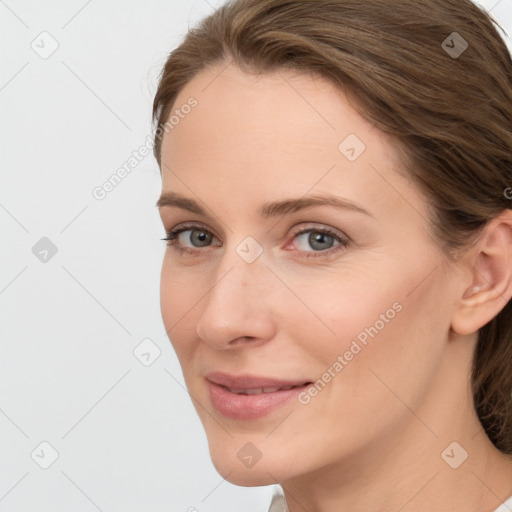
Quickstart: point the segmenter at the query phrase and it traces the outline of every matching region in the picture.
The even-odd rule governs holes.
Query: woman
[[[162,175],[162,194],[157,204],[168,237],[160,284],[163,319],[206,434],[213,463],[224,479],[241,486],[281,485],[286,503],[275,500],[270,510],[309,511],[390,511],[487,512],[512,509],[512,188],[512,63],[507,48],[489,17],[468,0],[238,0],[221,7],[190,32],[164,65],[154,103],[155,153]]]

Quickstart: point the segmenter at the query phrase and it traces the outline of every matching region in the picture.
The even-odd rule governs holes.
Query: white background
[[[181,371],[165,333],[159,307],[159,277],[165,242],[160,240],[164,235],[155,204],[161,185],[157,164],[151,153],[103,200],[94,199],[91,191],[105,182],[151,134],[150,111],[158,75],[166,57],[192,25],[222,1],[183,0],[49,2],[0,0],[0,113],[1,145],[0,230],[2,241],[0,272],[1,339],[0,352],[0,512],[135,512],[186,511],[194,507],[198,512],[267,511],[272,488],[241,488],[222,480],[210,461],[206,437],[184,386]],[[481,2],[512,33],[512,0],[493,0]],[[162,353],[150,366],[145,366],[132,354],[136,346],[148,337]],[[42,263],[31,250],[45,236],[57,247],[57,254]],[[48,50],[54,39],[59,48],[45,60],[31,48],[32,41]],[[38,445],[45,440],[59,453],[56,461],[46,470],[36,463],[50,460],[50,448]],[[52,36],[38,36],[45,30]]]

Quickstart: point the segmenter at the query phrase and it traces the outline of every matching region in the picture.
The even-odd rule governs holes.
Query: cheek
[[[426,251],[411,259],[406,266],[391,254],[360,254],[355,258],[346,257],[342,262],[343,266],[335,271],[329,270],[296,276],[288,281],[304,304],[292,298],[296,311],[288,310],[288,314],[296,324],[295,330],[307,333],[314,332],[319,342],[310,343],[314,349],[311,354],[327,356],[326,362],[332,361],[332,357],[351,349],[353,340],[361,346],[361,354],[371,346],[385,345],[388,350],[371,350],[381,358],[396,357],[404,342],[408,344],[421,337],[431,328],[436,315],[442,317],[439,305],[439,291],[442,287],[437,274],[425,279],[428,273],[425,269],[435,268],[436,262]]]
[[[162,316],[169,337],[172,338],[173,328],[180,317],[183,313],[179,310],[184,308],[183,300],[179,300],[184,291],[182,286],[180,287],[172,273],[167,256],[164,256],[160,281],[160,304]]]
[[[297,283],[293,286],[303,303],[291,298],[287,307],[287,313],[295,331],[305,333],[300,339],[307,340],[304,346],[314,361],[322,360],[324,365],[334,362],[338,356],[353,348],[354,353],[359,350],[352,342],[357,342],[361,351],[370,346],[371,340],[384,337],[392,324],[399,322],[403,312],[403,296],[400,284],[386,276],[380,277],[365,270],[350,269],[343,272],[320,274],[311,279],[303,279],[301,284]]]
[[[180,324],[190,323],[189,318],[194,315],[195,307],[205,295],[209,288],[205,278],[205,270],[201,272],[190,268],[181,268],[175,262],[171,252],[164,256],[161,272],[160,281],[160,302],[162,314],[165,321],[172,326],[180,320]]]
[[[303,279],[300,288],[298,282],[293,284],[300,293],[300,297],[309,308],[294,302],[299,309],[287,310],[295,324],[293,328],[296,333],[304,333],[297,339],[302,339],[303,347],[315,365],[316,372],[323,373],[337,361],[337,357],[346,355],[343,372],[352,373],[361,367],[383,368],[390,373],[404,365],[417,362],[418,358],[428,356],[427,347],[435,318],[438,296],[439,285],[433,277],[415,289],[425,276],[425,262],[418,261],[418,268],[398,269],[396,262],[382,258],[363,268],[349,265],[342,272],[318,274],[315,279]],[[443,334],[442,327],[438,334]]]
[[[160,305],[163,323],[169,339],[180,361],[183,361],[192,347],[191,341],[196,337],[194,329],[199,308],[198,304],[207,291],[202,289],[200,277],[192,276],[190,272],[179,272],[174,264],[173,266],[166,255],[162,267],[160,283]]]
[[[336,334],[323,335],[311,351],[311,344],[306,348],[315,364],[318,378],[328,382],[312,400],[306,413],[313,423],[319,421],[318,427],[354,436],[353,440],[356,445],[361,425],[375,425],[375,436],[380,429],[390,425],[407,412],[404,403],[414,409],[426,394],[441,362],[445,338],[449,325],[448,317],[439,307],[439,292],[442,283],[433,279],[411,293],[413,279],[390,280],[380,279],[378,288],[367,283],[352,289],[347,285],[342,293],[326,286],[326,295],[335,299],[326,301],[319,299],[311,303],[312,308],[323,312],[329,326]],[[369,429],[365,435],[372,435]]]

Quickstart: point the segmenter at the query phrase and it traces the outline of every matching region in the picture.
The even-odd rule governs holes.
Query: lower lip
[[[215,409],[224,416],[231,419],[244,420],[258,419],[267,415],[279,408],[306,389],[309,385],[300,386],[287,390],[282,390],[274,392],[249,395],[232,393],[222,386],[207,381],[209,389],[211,401]]]

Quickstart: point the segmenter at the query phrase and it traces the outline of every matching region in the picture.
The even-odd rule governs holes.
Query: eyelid
[[[296,228],[292,228],[291,236],[296,236],[310,230],[316,229],[320,231],[327,231],[348,241],[351,241],[350,237],[343,232],[335,228],[326,225],[319,227],[317,227],[323,223],[313,222],[302,222],[300,226]],[[211,228],[200,222],[194,221],[190,221],[178,224],[167,232],[168,233],[175,232],[179,230],[193,229],[206,230],[217,238],[219,238]]]
[[[346,234],[339,230],[335,228],[326,225],[322,226],[321,223],[315,223],[309,222],[302,225],[296,229],[292,228],[292,231],[290,236],[295,237],[299,235],[309,231],[313,231],[326,232],[330,234],[335,238],[339,238],[343,240],[350,241],[350,238]]]

